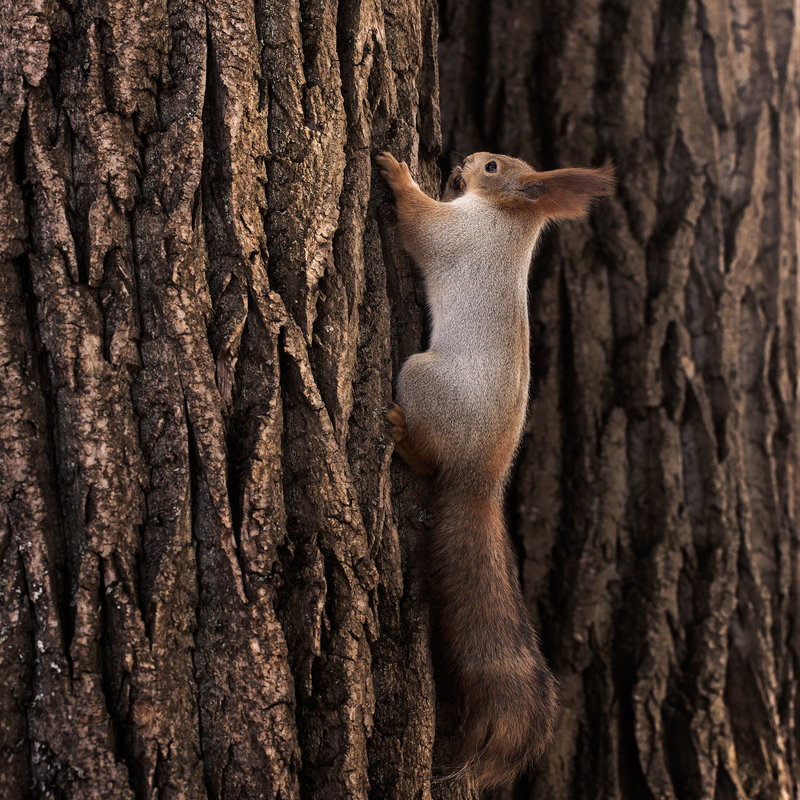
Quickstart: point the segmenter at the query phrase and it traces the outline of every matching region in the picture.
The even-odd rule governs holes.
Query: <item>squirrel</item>
[[[430,550],[432,594],[446,653],[453,668],[463,703],[458,775],[467,775],[478,789],[510,783],[519,772],[542,755],[553,736],[558,714],[557,682],[541,652],[521,593],[517,562],[503,519],[504,489],[526,420],[529,386],[528,274],[534,249],[542,230],[550,221],[584,216],[595,198],[612,193],[615,169],[609,165],[596,169],[570,168],[538,173],[522,160],[484,152],[473,153],[451,172],[441,203],[423,193],[406,166],[384,151],[375,160],[394,194],[401,242],[422,272],[431,319],[430,349],[407,358],[396,382],[396,400],[386,414],[396,452],[418,473],[434,476],[434,505]]]

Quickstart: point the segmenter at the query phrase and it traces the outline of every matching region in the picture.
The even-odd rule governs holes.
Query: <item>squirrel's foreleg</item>
[[[374,158],[383,176],[392,189],[395,196],[398,224],[404,247],[424,271],[425,264],[422,259],[427,231],[445,222],[450,211],[448,204],[439,202],[424,193],[411,175],[408,165],[404,162],[399,162],[389,153],[384,152]]]

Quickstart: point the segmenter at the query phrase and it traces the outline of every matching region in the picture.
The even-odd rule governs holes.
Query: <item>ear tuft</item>
[[[615,187],[614,166],[607,164],[602,167],[594,169],[570,168],[535,174],[522,190],[534,202],[536,212],[552,219],[574,218],[582,216],[588,212],[593,200],[612,193]],[[544,186],[544,192],[537,188],[532,196],[527,189]]]
[[[522,191],[529,200],[537,200],[544,196],[548,191],[547,185],[544,181],[536,180],[536,181],[524,183]]]

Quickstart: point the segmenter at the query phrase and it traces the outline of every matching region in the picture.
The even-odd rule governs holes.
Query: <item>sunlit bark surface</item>
[[[20,1],[0,7],[0,551],[0,797],[17,798],[341,798],[430,796],[434,698],[427,611],[415,553],[424,524],[421,488],[400,468],[393,483],[382,412],[390,400],[393,364],[418,347],[423,322],[409,263],[398,251],[388,190],[373,178],[371,156],[385,147],[411,162],[423,185],[435,190],[439,132],[435,6],[428,0],[324,3],[161,0]]]

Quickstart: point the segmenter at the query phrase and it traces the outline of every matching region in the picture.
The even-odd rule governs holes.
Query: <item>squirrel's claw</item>
[[[391,187],[395,190],[408,183],[415,185],[408,166],[405,162],[399,162],[391,153],[384,151],[375,157],[375,161],[380,169],[381,176],[389,183]]]

